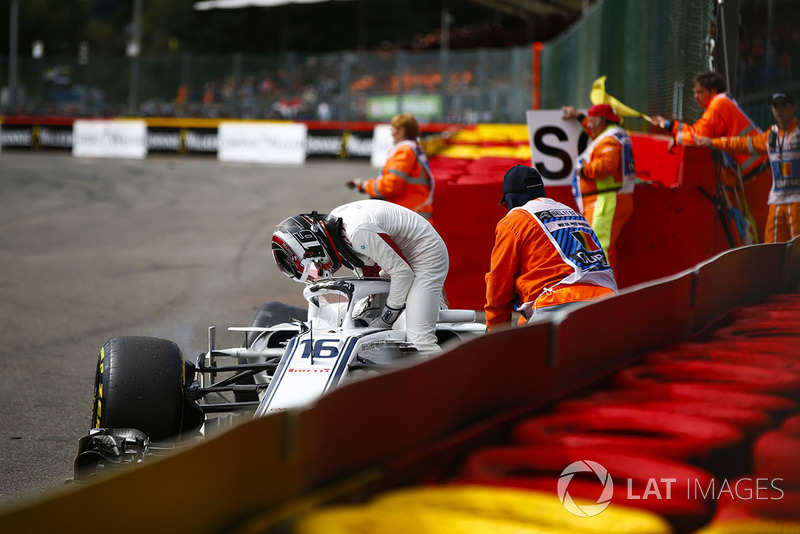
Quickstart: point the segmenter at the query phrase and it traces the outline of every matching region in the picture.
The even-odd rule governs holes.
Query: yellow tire
[[[350,532],[383,533],[397,532],[478,534],[487,532],[500,533],[509,532],[532,533],[613,533],[662,534],[672,532],[666,519],[646,511],[613,505],[596,516],[586,518],[574,516],[564,508],[555,494],[517,489],[459,485],[455,486],[431,486],[403,489],[380,495],[370,504],[362,506],[337,506],[313,512],[298,522],[296,533],[324,532],[334,534]]]

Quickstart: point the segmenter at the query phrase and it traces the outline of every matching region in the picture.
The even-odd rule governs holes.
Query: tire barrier
[[[748,355],[753,357],[766,354],[793,357],[797,357],[797,342],[795,338],[785,336],[763,338],[737,337],[720,338],[698,343],[681,343],[672,345],[666,349],[650,353],[650,355],[661,354],[685,354],[702,355],[720,352],[740,352],[745,359]]]
[[[750,323],[755,322],[757,326],[768,324],[781,323],[788,321],[796,321],[800,316],[800,309],[787,307],[778,309],[768,309],[753,307],[755,308],[739,308],[730,313],[728,317],[732,324]]]
[[[293,532],[300,534],[316,534],[320,532],[331,534],[371,533],[470,534],[498,533],[543,534],[571,533],[668,534],[672,529],[664,519],[647,511],[621,506],[612,506],[588,521],[583,517],[575,516],[566,511],[553,492],[526,491],[517,489],[460,485],[418,487],[398,490],[383,494],[367,505],[335,506],[312,512],[295,522]]]
[[[735,308],[728,314],[728,318],[733,321],[745,319],[762,319],[767,318],[771,312],[794,312],[796,318],[800,315],[800,297],[794,293],[784,294],[772,295],[763,302],[746,306]]]
[[[697,481],[707,487],[712,482],[712,476],[708,472],[685,463],[634,454],[610,452],[601,452],[570,448],[512,446],[483,449],[472,454],[465,463],[461,474],[451,482],[462,484],[475,484],[532,489],[555,494],[564,468],[583,459],[590,459],[606,468],[613,481],[613,490],[610,501],[613,506],[621,505],[646,510],[665,517],[672,523],[684,527],[691,525],[696,527],[709,519],[711,512],[710,502],[688,498],[685,488],[686,481]],[[597,499],[601,492],[599,480],[587,481],[574,478],[569,481],[568,488],[569,495],[589,501]],[[675,480],[671,484],[663,480]]]
[[[800,374],[800,358],[780,354],[756,353],[732,349],[718,349],[711,346],[705,353],[689,353],[681,351],[662,351],[649,354],[642,359],[643,364],[657,364],[676,363],[686,361],[700,361],[724,363],[739,365],[759,366],[768,369],[783,369]]]
[[[716,330],[713,336],[716,339],[725,339],[745,337],[787,336],[791,336],[795,338],[800,336],[800,324],[793,322],[778,324],[765,324],[749,323],[744,321]],[[796,317],[791,321],[796,321]]]
[[[704,460],[713,452],[731,449],[743,440],[743,433],[731,424],[706,418],[659,411],[634,408],[595,407],[579,413],[560,413],[532,418],[519,424],[514,431],[514,440],[519,443],[537,445],[550,444],[568,447],[589,448],[593,451],[626,452],[683,460],[689,459]]]
[[[626,402],[619,400],[599,401],[591,398],[561,401],[556,408],[557,412],[583,412],[593,407],[616,408],[636,408],[655,411],[702,417],[731,424],[738,428],[747,435],[752,435],[775,424],[775,420],[767,413],[754,409],[734,407],[718,404],[708,404],[707,402],[670,400],[650,400],[644,397],[638,402]]]
[[[644,388],[630,388],[606,390],[597,392],[584,399],[578,399],[594,403],[613,403],[617,402],[632,403],[641,403],[651,401],[696,402],[748,410],[753,410],[775,415],[798,410],[798,404],[790,399],[777,395],[735,391],[728,388],[723,388],[703,384],[683,383],[674,384],[668,382],[656,384],[652,387]]]
[[[785,295],[774,295],[763,303],[735,309],[727,317],[733,322],[729,326],[718,329],[712,334],[712,338],[725,340],[746,337],[760,337],[762,342],[774,337],[796,336],[800,335],[800,300],[797,293]],[[796,351],[788,354],[796,356]]]
[[[800,374],[785,370],[765,369],[761,367],[712,362],[703,362],[688,361],[665,364],[637,365],[621,371],[612,379],[615,385],[623,387],[650,387],[656,384],[667,382],[681,382],[713,384],[740,391],[749,391],[765,393],[790,394],[800,393]]]

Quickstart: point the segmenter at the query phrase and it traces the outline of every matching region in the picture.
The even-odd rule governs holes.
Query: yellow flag
[[[651,123],[650,117],[625,105],[614,97],[606,93],[605,84],[607,76],[603,75],[594,81],[592,87],[590,94],[590,99],[593,105],[605,103],[610,105],[620,117],[628,116],[631,117],[641,117]]]

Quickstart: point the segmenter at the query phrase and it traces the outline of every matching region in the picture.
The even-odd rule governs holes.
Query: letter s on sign
[[[547,144],[544,138],[549,135],[554,135],[560,141],[565,143],[568,139],[567,134],[562,129],[555,126],[545,126],[540,128],[534,133],[533,140],[534,145],[537,151],[561,160],[563,164],[561,168],[557,170],[552,170],[547,169],[543,162],[534,162],[535,167],[542,175],[545,179],[558,180],[571,177],[572,171],[572,160],[569,154],[560,148]]]

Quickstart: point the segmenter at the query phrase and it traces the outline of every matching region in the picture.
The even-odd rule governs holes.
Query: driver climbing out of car
[[[369,325],[384,328],[391,328],[404,310],[406,339],[420,351],[439,351],[435,332],[444,283],[449,267],[449,257],[445,243],[433,227],[421,216],[413,211],[398,205],[380,200],[370,199],[345,204],[326,214],[303,214],[287,218],[277,226],[272,239],[273,258],[281,271],[289,277],[302,282],[313,282],[321,278],[329,278],[343,265],[363,277],[381,276],[390,278],[390,288],[382,313]]]

